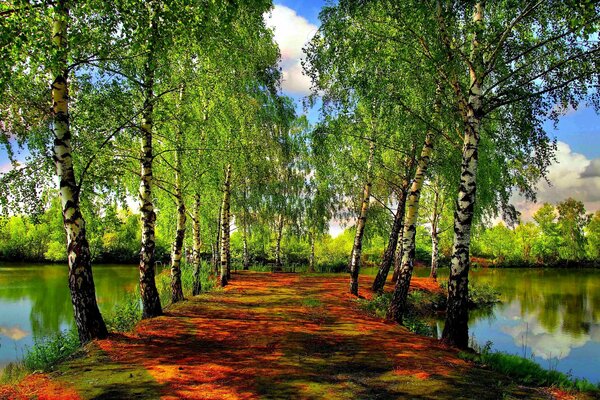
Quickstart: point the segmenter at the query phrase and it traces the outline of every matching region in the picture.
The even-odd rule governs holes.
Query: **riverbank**
[[[555,269],[566,269],[589,268],[600,268],[600,260],[559,260],[554,262],[538,263],[534,263],[523,261],[503,261],[480,257],[471,257],[471,263],[474,268],[482,267],[483,268],[509,268],[540,269],[548,268]]]
[[[347,277],[343,275],[309,275],[244,273],[236,274],[227,289],[198,296],[168,308],[165,316],[140,322],[133,333],[112,335],[109,339],[92,343],[82,349],[78,357],[61,364],[52,373],[30,375],[18,385],[2,387],[0,399],[31,398],[42,394],[49,398],[111,398],[164,399],[187,398],[191,399],[322,398],[501,398],[508,396],[532,398],[553,398],[550,389],[522,387],[505,376],[482,368],[459,357],[458,351],[443,345],[436,340],[414,334],[404,328],[367,314],[359,308],[354,298],[347,294]],[[429,285],[427,278],[414,278],[414,287]],[[371,278],[363,277],[361,284],[366,287]]]

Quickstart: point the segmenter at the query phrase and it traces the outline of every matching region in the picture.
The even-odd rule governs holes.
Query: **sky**
[[[515,195],[513,201],[515,205],[522,213],[524,219],[528,220],[543,202],[557,203],[570,196],[583,201],[588,212],[600,209],[600,117],[590,107],[582,107],[576,110],[569,110],[560,120],[555,128],[552,123],[547,123],[545,127],[550,136],[558,140],[557,162],[550,167],[548,177],[551,183],[540,182],[538,186],[538,204],[528,202]],[[283,73],[282,92],[295,99],[299,105],[302,99],[310,93],[310,79],[303,74],[300,62],[303,56],[302,49],[318,29],[319,23],[318,14],[327,1],[315,0],[284,0],[276,3],[270,15],[265,16],[266,24],[273,29],[275,39],[279,45],[282,57],[280,63]],[[11,168],[5,151],[0,149],[0,173]],[[308,110],[309,121],[315,122],[318,117],[318,109]]]
[[[543,181],[538,184],[537,191],[538,203],[526,201],[518,195],[514,195],[512,201],[522,214],[523,219],[528,220],[544,202],[557,203],[571,196],[584,202],[587,211],[592,212],[600,209],[600,118],[592,108],[583,106],[576,110],[568,110],[555,127],[550,121],[544,125],[550,137],[556,138],[558,147],[556,155],[557,162],[550,167],[548,175],[550,185]],[[266,17],[267,25],[274,29],[275,39],[279,44],[282,56],[281,65],[283,73],[282,91],[298,101],[310,93],[310,81],[302,72],[300,61],[302,57],[302,48],[317,30],[319,25],[318,13],[326,1],[312,0],[307,1],[295,0],[276,2],[270,17]],[[318,116],[316,110],[309,110],[309,121],[314,122]]]

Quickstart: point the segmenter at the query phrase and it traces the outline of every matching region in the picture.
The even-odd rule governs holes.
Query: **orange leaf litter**
[[[298,390],[306,390],[311,382],[322,382],[323,377],[355,377],[370,373],[384,374],[387,370],[392,376],[405,376],[420,380],[439,378],[449,381],[474,367],[457,357],[457,352],[432,339],[416,335],[393,323],[367,315],[357,307],[353,297],[348,294],[348,275],[307,276],[292,274],[236,273],[226,289],[197,297],[169,308],[164,316],[141,322],[134,333],[114,335],[96,343],[114,362],[126,365],[136,365],[146,369],[159,385],[162,399],[254,399],[280,392],[282,398],[315,398],[299,394]],[[0,399],[78,399],[77,393],[71,388],[62,387],[45,376],[37,374],[28,377],[15,388],[5,387],[0,390]],[[412,277],[412,288],[422,290],[440,290],[438,284],[427,278]],[[369,288],[372,277],[361,276],[361,296],[372,298]],[[314,307],[302,302],[313,298]]]

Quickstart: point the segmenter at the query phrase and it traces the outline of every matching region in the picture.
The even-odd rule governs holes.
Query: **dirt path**
[[[549,398],[545,393],[516,386],[497,374],[477,368],[457,357],[457,353],[434,340],[413,334],[401,327],[367,315],[358,309],[354,300],[347,293],[346,275],[310,276],[286,274],[237,273],[226,290],[203,295],[169,308],[165,316],[141,322],[135,333],[115,336],[86,347],[87,356],[66,363],[35,391],[28,382],[37,376],[27,378],[22,386],[30,388],[28,393],[14,389],[12,396],[26,399],[36,393],[40,399],[62,398],[105,399],[384,399],[404,398],[425,399],[450,399]],[[57,396],[56,384],[64,389],[63,396]],[[426,284],[417,279],[414,284],[418,286]],[[360,284],[368,285],[366,276]]]

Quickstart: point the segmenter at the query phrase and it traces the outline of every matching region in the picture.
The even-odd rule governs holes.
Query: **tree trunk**
[[[184,203],[182,177],[183,171],[182,153],[181,149],[183,138],[183,134],[181,126],[177,133],[177,137],[176,141],[177,147],[175,154],[175,193],[177,209],[177,221],[176,232],[171,259],[171,301],[174,303],[184,300],[184,296],[181,279],[181,260],[186,227],[186,208]],[[183,86],[180,91],[179,102],[183,101]]]
[[[222,216],[223,218],[222,211],[223,207],[222,202],[219,206],[219,209],[217,221],[217,234],[216,241],[213,247],[213,265],[215,276],[218,276],[220,272],[220,258],[221,250],[220,252],[221,246],[221,238]]]
[[[314,234],[312,231],[309,235],[310,249],[309,261],[308,272],[313,273],[315,272],[315,239]]]
[[[69,108],[67,56],[68,49],[67,38],[67,33],[69,18],[68,10],[64,1],[59,0],[56,4],[52,30],[52,40],[57,56],[55,69],[52,71],[54,78],[51,88],[52,104],[52,130],[54,137],[53,157],[59,182],[63,221],[67,239],[67,250],[69,270],[68,276],[70,293],[74,312],[74,317],[78,331],[79,338],[82,344],[86,343],[94,339],[103,339],[107,337],[107,330],[97,304],[91,262],[90,250],[86,235],[85,222],[79,208],[79,188],[76,182],[73,168]]]
[[[436,187],[434,196],[433,213],[431,220],[431,236],[432,242],[431,263],[430,278],[437,280],[437,272],[439,260],[439,234],[438,230],[439,218],[440,218],[438,209],[440,200],[440,196],[439,189]]]
[[[282,271],[283,264],[281,258],[281,244],[283,233],[284,220],[283,215],[280,214],[278,217],[277,230],[276,245],[275,258],[276,256],[275,265],[275,271]]]
[[[242,227],[243,251],[243,270],[249,270],[250,260],[249,250],[248,245],[248,206],[247,208],[248,200],[248,182],[246,181],[244,186],[243,199],[244,202],[243,207]]]
[[[394,259],[394,270],[392,279],[392,283],[397,283],[399,275],[403,256],[403,246],[404,224],[404,220],[403,222],[403,227],[400,231],[397,243],[397,247]]]
[[[155,15],[152,19],[148,52],[144,69],[144,105],[142,113],[141,137],[141,177],[139,194],[140,208],[142,219],[142,235],[139,270],[140,274],[140,288],[143,310],[142,314],[143,318],[148,318],[162,315],[162,309],[159,296],[155,282],[155,231],[156,215],[154,209],[152,193],[153,177],[153,147],[152,143],[153,137],[153,104],[154,94],[153,90],[155,69],[154,60],[154,40],[157,28]]]
[[[383,259],[375,279],[372,286],[372,290],[377,293],[381,293],[383,291],[388,274],[395,257],[400,233],[403,229],[405,212],[406,196],[406,191],[404,189],[399,191],[398,206],[394,219],[388,244],[383,256]]]
[[[434,133],[430,130],[427,134],[425,140],[417,166],[414,179],[411,186],[407,199],[403,238],[403,250],[402,261],[392,300],[388,312],[388,318],[392,319],[400,323],[402,322],[402,316],[405,310],[407,297],[414,264],[415,252],[415,248],[416,228],[420,195],[429,163],[433,148]]]
[[[230,222],[229,218],[230,206],[230,191],[231,169],[231,164],[228,164],[226,168],[225,180],[223,194],[223,200],[221,214],[222,215],[221,222],[221,252],[220,257],[221,261],[220,282],[222,287],[226,286],[230,277],[230,263],[231,259],[230,254]]]
[[[471,87],[465,114],[466,119],[461,169],[460,186],[454,214],[454,240],[450,274],[448,282],[448,301],[445,325],[442,335],[442,340],[447,343],[462,348],[468,347],[468,275],[470,263],[469,255],[470,251],[470,235],[475,203],[476,189],[476,179],[481,121],[483,116],[482,103],[482,77],[485,69],[479,42],[479,37],[483,28],[483,3],[476,3],[473,15],[473,20],[476,32],[473,38],[473,50],[471,56],[470,81]]]
[[[430,278],[437,280],[437,272],[439,260],[439,237],[437,232],[432,232],[432,258],[431,263]]]
[[[349,264],[349,268],[351,277],[350,289],[350,293],[358,297],[358,281],[362,250],[362,241],[363,239],[370,199],[370,194],[372,183],[372,179],[371,174],[375,148],[375,144],[374,140],[370,140],[369,156],[367,166],[367,173],[362,202],[359,216],[356,227],[356,231],[351,255]]]
[[[243,270],[249,270],[250,259],[249,255],[248,240],[247,235],[248,237],[248,231],[246,223],[244,223],[243,230]]]
[[[195,197],[192,222],[193,234],[193,248],[192,259],[194,267],[193,278],[193,288],[192,293],[194,296],[200,294],[202,289],[200,277],[201,267],[201,259],[200,255],[201,247],[200,216],[200,195],[196,193]]]

